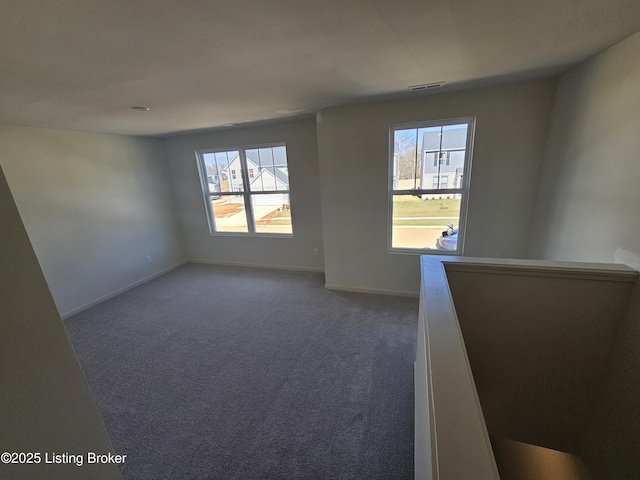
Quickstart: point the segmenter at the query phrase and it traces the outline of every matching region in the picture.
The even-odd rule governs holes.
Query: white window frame
[[[476,116],[417,122],[391,125],[389,129],[388,212],[388,253],[428,255],[463,255],[469,196]],[[467,134],[464,167],[460,188],[393,190],[395,171],[394,145],[395,141],[395,131],[400,130],[418,128],[425,128],[454,125],[467,124]],[[432,248],[392,248],[393,226],[393,199],[395,195],[441,195],[445,196],[461,194],[460,216],[457,227],[458,231],[458,237],[457,250],[437,250],[434,244]]]
[[[292,233],[256,232],[251,197],[255,195],[286,194],[289,199],[289,205],[291,205],[290,180],[288,190],[262,191],[250,191],[250,180],[247,167],[246,150],[277,147],[287,147],[284,142],[237,146],[199,150],[195,152],[197,165],[205,206],[210,235],[217,236],[270,237],[293,238],[293,214],[291,218]],[[227,192],[209,192],[208,182],[204,158],[204,154],[234,151],[239,152],[241,167],[240,172],[244,190],[240,191],[238,186],[235,191]],[[212,205],[213,197],[230,196],[239,196],[243,195],[248,232],[239,232],[217,231],[215,224],[215,217]],[[289,159],[287,150],[287,171],[289,171]]]

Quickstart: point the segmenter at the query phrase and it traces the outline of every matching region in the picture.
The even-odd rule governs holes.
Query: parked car
[[[441,236],[436,240],[436,248],[440,250],[449,250],[453,251],[457,250],[458,233],[458,229],[454,228],[453,224],[449,222],[446,223],[448,230],[443,231]]]

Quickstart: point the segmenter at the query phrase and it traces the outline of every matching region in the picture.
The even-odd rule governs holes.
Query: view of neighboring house
[[[394,142],[393,190],[441,190],[462,188],[466,150],[468,128],[466,124],[451,125],[403,129],[397,130]],[[432,194],[422,196],[423,199],[436,197]]]
[[[420,183],[420,189],[444,189],[461,188],[465,158],[465,148],[467,137],[467,125],[453,125],[448,127],[429,128],[424,132],[422,140],[422,172]]]
[[[269,148],[246,149],[247,175],[249,182],[249,190],[254,193],[259,192],[284,192],[278,194],[272,193],[254,196],[253,200],[255,205],[263,205],[280,206],[289,204],[289,183],[286,151],[285,147],[267,147]],[[239,151],[233,151],[207,155],[222,155],[226,157],[225,161],[217,161],[207,160],[207,178],[210,192],[244,192],[244,181]],[[243,198],[234,196],[229,198],[230,202],[243,203]]]

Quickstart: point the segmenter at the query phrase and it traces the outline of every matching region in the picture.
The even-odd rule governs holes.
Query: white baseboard
[[[332,284],[325,284],[325,288],[329,290],[343,291],[359,293],[363,293],[383,295],[402,296],[406,297],[419,298],[419,292],[414,292],[400,291],[381,289],[376,289],[364,288],[340,285]]]
[[[298,266],[288,266],[276,265],[260,264],[248,263],[230,262],[218,261],[195,259],[190,259],[189,262],[194,263],[216,265],[232,266],[245,267],[260,268],[280,270],[301,271],[324,273],[324,268]]]
[[[127,285],[113,292],[65,313],[60,314],[63,320],[91,307],[114,297],[153,279],[167,273],[188,263],[189,263],[187,259],[164,269],[142,279]]]

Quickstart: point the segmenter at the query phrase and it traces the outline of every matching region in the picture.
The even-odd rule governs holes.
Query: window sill
[[[232,232],[214,232],[209,234],[212,237],[237,237],[260,238],[287,238],[291,239],[295,237],[293,234],[264,233],[254,233]]]
[[[462,252],[460,251],[441,250],[435,249],[409,249],[389,248],[387,253],[393,254],[416,255],[422,256],[420,255],[449,256],[462,256]]]

